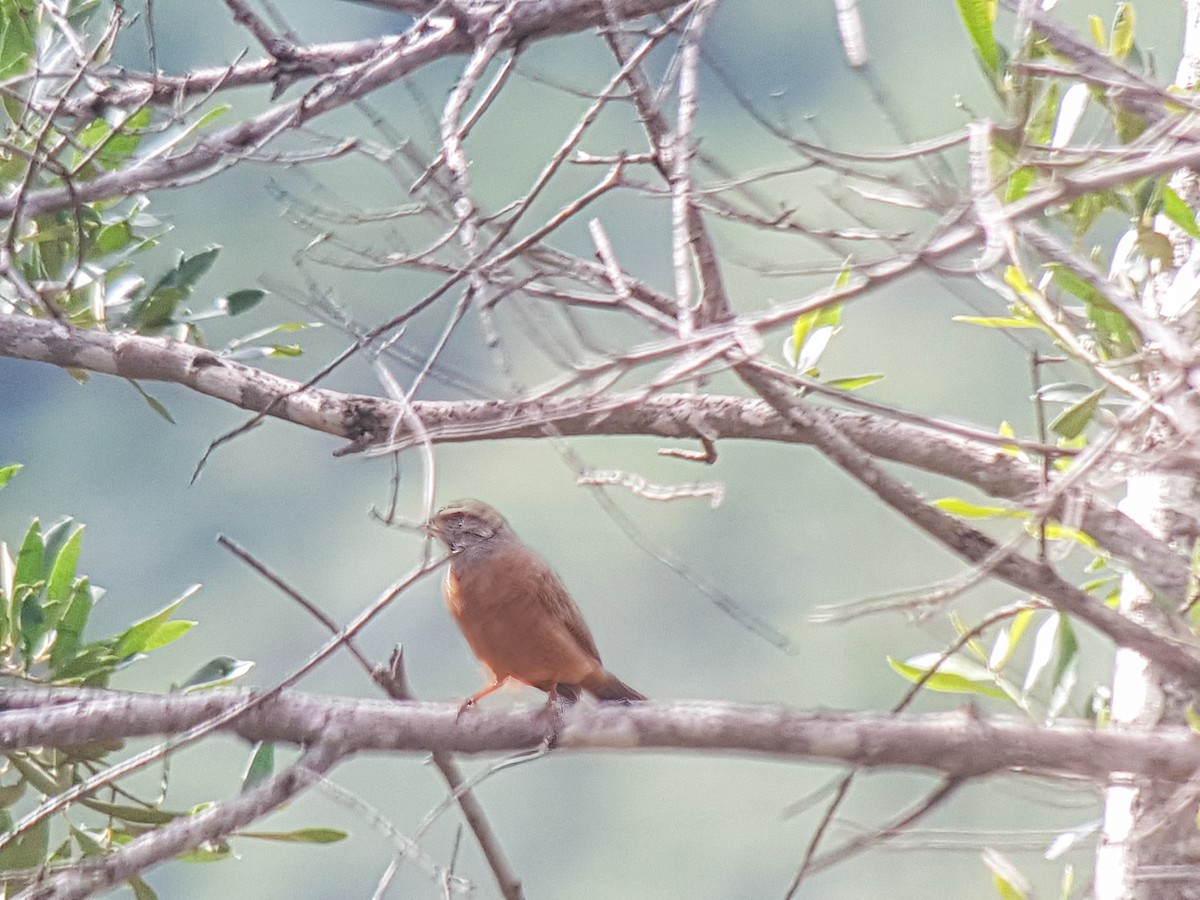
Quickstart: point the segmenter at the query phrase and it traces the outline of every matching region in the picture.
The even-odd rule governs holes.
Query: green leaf
[[[84,798],[80,802],[84,805],[106,816],[137,825],[149,825],[156,826],[166,824],[188,814],[182,811],[172,811],[137,805],[113,804],[90,798]]]
[[[877,382],[884,378],[884,374],[867,374],[869,375],[856,376],[831,379],[826,382],[826,386],[841,390],[855,390]]]
[[[933,501],[932,505],[946,512],[959,517],[979,519],[1000,518],[1008,518],[1025,519],[1031,515],[1028,511],[999,506],[988,506],[973,504],[958,498],[947,497]]]
[[[1031,319],[1013,317],[963,316],[955,316],[951,318],[954,321],[994,328],[1037,328],[1041,327],[1039,323]]]
[[[995,77],[999,70],[999,50],[993,31],[995,4],[989,0],[956,0],[959,13],[974,47],[988,74]]]
[[[47,560],[51,566],[46,591],[47,599],[52,602],[65,602],[70,598],[75,581],[76,569],[81,549],[84,526],[80,525],[76,528],[59,551],[53,557],[47,552]]]
[[[135,876],[128,879],[126,883],[131,889],[136,900],[158,900],[158,894],[139,876]]]
[[[275,769],[275,761],[274,744],[270,742],[258,742],[253,750],[243,777],[240,792],[244,793],[272,775]]]
[[[3,488],[15,475],[23,466],[20,464],[11,464],[6,466],[0,467],[0,488]]]
[[[192,620],[172,620],[161,625],[154,631],[146,641],[143,649],[137,652],[149,652],[167,645],[180,638],[199,623]]]
[[[59,674],[58,669],[66,662],[75,658],[82,643],[82,636],[95,600],[87,577],[79,580],[74,586],[71,597],[63,614],[56,625],[56,639],[50,655],[50,665],[52,674],[57,678]]]
[[[193,585],[179,598],[150,616],[137,622],[116,638],[114,652],[118,658],[123,659],[136,653],[145,652],[153,646],[162,646],[157,637],[160,630],[168,621],[172,613],[187,599],[199,589],[200,585]],[[195,623],[189,623],[188,628]]]
[[[1080,435],[1093,418],[1100,400],[1105,392],[1103,387],[1092,392],[1066,409],[1051,422],[1050,429],[1056,434],[1069,439]]]
[[[128,117],[106,141],[97,155],[96,160],[100,166],[110,171],[120,169],[136,151],[142,140],[144,132],[151,124],[151,109],[144,107]]]
[[[129,223],[122,221],[104,226],[96,235],[93,242],[96,249],[100,254],[105,255],[118,252],[128,246],[133,237],[133,232]]]
[[[18,554],[14,580],[14,587],[24,585],[31,586],[42,582],[44,575],[44,544],[40,528],[40,520],[35,518],[27,531]]]
[[[0,871],[7,871],[13,869],[36,868],[45,863],[49,846],[51,817],[43,817],[35,822],[30,828],[18,836],[10,843],[0,849]]]
[[[1200,228],[1197,224],[1194,212],[1170,186],[1165,186],[1162,197],[1163,211],[1166,216],[1192,238],[1200,239]]]
[[[139,382],[132,379],[125,379],[140,395],[150,407],[154,411],[171,424],[176,424],[168,409],[158,400],[144,389],[142,387]]]
[[[1131,3],[1123,2],[1117,5],[1111,36],[1110,54],[1116,61],[1123,61],[1133,49],[1134,43],[1135,14]]]
[[[56,684],[101,684],[116,668],[121,659],[114,655],[110,642],[97,642],[84,646],[76,656],[62,663],[55,671]]]
[[[1027,879],[1010,860],[991,848],[986,848],[983,852],[983,861],[991,873],[994,887],[1002,900],[1025,900],[1032,895],[1032,888]]]
[[[1073,542],[1093,551],[1099,551],[1099,545],[1093,537],[1080,529],[1054,522],[1047,522],[1039,529],[1033,521],[1028,523],[1031,534],[1036,535],[1043,534],[1047,540]]]
[[[338,829],[328,828],[309,827],[287,832],[238,832],[238,837],[242,837],[293,843],[318,844],[326,844],[340,842],[349,836],[347,832]]]
[[[995,684],[995,677],[984,667],[963,658],[951,658],[943,661],[939,669],[923,683],[927,689],[939,692],[956,693],[970,693],[1002,699],[1009,699],[1007,694]],[[914,683],[921,681],[929,670],[940,658],[940,654],[926,654],[903,662],[887,656],[888,664],[903,677]]]
[[[233,292],[224,298],[225,304],[229,315],[234,316],[245,312],[257,305],[266,295],[265,290],[253,289],[246,289]]]
[[[814,368],[839,326],[842,308],[842,303],[832,303],[820,308],[798,316],[794,323],[792,332],[784,348],[784,354],[790,364],[799,371],[807,372]]]
[[[1056,633],[1057,657],[1052,676],[1052,686],[1057,687],[1077,657],[1079,648],[1078,641],[1073,627],[1069,619],[1064,616],[1060,616],[1060,622]]]
[[[1036,170],[1032,167],[1027,166],[1016,169],[1009,177],[1005,190],[1005,203],[1011,203],[1021,199],[1026,195],[1036,179]]]
[[[36,50],[36,44],[34,32],[36,16],[33,10],[23,9],[12,3],[0,4],[0,78],[11,78],[29,70]]]
[[[1034,609],[1025,609],[1016,614],[1009,625],[1001,629],[994,643],[988,658],[988,668],[993,671],[1001,671],[1007,664],[1018,647],[1025,631],[1034,614]]]
[[[255,665],[254,661],[240,660],[227,656],[218,656],[197,670],[178,688],[181,693],[195,692],[228,685],[248,673]]]

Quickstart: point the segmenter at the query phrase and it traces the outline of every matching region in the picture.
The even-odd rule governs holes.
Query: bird
[[[428,521],[425,531],[442,542],[450,552],[450,562],[443,584],[444,600],[473,652],[490,671],[492,683],[460,704],[459,714],[512,679],[547,692],[549,706],[560,700],[575,702],[583,690],[601,701],[634,702],[648,699],[604,669],[590,629],[562,581],[542,556],[522,542],[499,511],[479,500],[460,500],[443,507]]]

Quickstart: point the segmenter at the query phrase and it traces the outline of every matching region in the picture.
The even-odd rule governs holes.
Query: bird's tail
[[[624,683],[603,668],[599,668],[590,677],[583,681],[582,686],[585,690],[601,701],[633,702],[640,701],[646,701],[648,698]]]

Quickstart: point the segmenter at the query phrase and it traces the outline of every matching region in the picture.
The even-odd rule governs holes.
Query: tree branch
[[[176,383],[250,411],[270,410],[271,416],[351,441],[349,452],[392,440],[389,449],[402,450],[416,442],[406,427],[392,428],[402,409],[390,400],[316,388],[223,358],[210,350],[167,339],[75,329],[57,322],[17,315],[0,315],[0,355],[135,379]],[[812,429],[789,422],[762,399],[724,395],[632,394],[508,401],[414,401],[411,406],[434,443],[521,438],[545,439],[547,424],[564,436],[604,434],[653,436],[674,440],[754,440],[814,444]],[[827,409],[823,412],[833,426],[871,456],[957,479],[995,498],[1026,502],[1041,490],[1040,468],[1004,451],[998,442],[993,446],[881,415]],[[1067,508],[1080,515],[1079,526],[1115,557],[1127,563],[1160,592],[1181,602],[1186,595],[1189,560],[1152,536],[1102,498],[1085,491],[1070,491],[1048,512],[1066,519]]]
[[[311,744],[332,733],[345,752],[373,751],[490,754],[535,748],[553,731],[557,750],[637,751],[695,750],[749,754],[766,758],[833,762],[869,767],[917,767],[963,778],[1010,770],[1042,774],[1053,771],[1102,781],[1110,771],[1126,771],[1171,781],[1186,781],[1200,766],[1200,743],[1186,727],[1131,733],[1094,729],[1090,724],[1060,723],[1051,727],[1007,717],[983,718],[970,710],[917,716],[793,710],[783,706],[711,702],[586,706],[568,708],[557,725],[544,710],[499,712],[476,710],[459,718],[456,705],[321,697],[289,692],[268,699],[221,727],[248,740]],[[0,691],[0,749],[69,745],[93,741],[175,733],[217,716],[255,695],[238,689],[165,696],[104,691],[47,689]]]

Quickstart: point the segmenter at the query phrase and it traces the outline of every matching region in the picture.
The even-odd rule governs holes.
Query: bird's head
[[[454,555],[474,547],[485,546],[497,538],[504,539],[511,535],[507,522],[494,508],[478,500],[460,500],[452,503],[440,509],[426,525],[426,532],[439,539]]]

